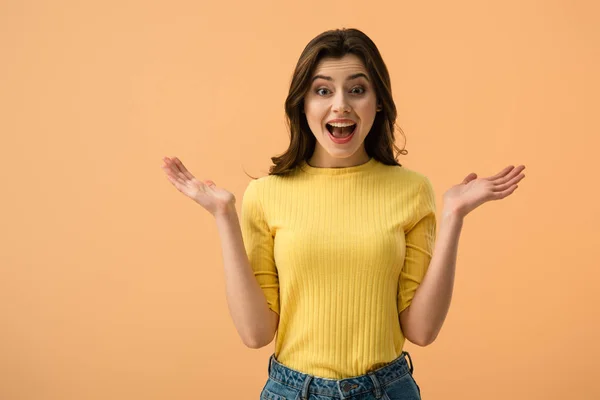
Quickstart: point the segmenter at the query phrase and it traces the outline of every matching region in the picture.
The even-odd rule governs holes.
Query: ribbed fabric
[[[241,225],[245,248],[254,274],[264,293],[269,307],[280,315],[274,354],[280,362],[293,369],[319,377],[339,379],[365,374],[390,362],[401,354],[405,340],[399,321],[399,313],[409,306],[431,260],[436,234],[436,206],[433,188],[427,177],[404,167],[388,166],[372,158],[365,164],[343,168],[316,168],[304,163],[288,176],[266,176],[250,182],[243,196],[241,215]]]

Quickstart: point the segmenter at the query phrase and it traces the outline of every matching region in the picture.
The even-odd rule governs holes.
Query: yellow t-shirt
[[[288,176],[269,175],[250,182],[243,196],[241,215],[241,225],[245,248],[255,276],[265,295],[269,308],[279,314],[279,324],[275,342],[275,357],[283,364],[298,371],[320,377],[338,379],[365,374],[390,362],[401,354],[405,339],[400,327],[399,313],[408,307],[429,266],[436,236],[436,203],[433,189],[428,177],[404,167],[388,166],[372,158],[368,162],[357,166],[342,168],[317,168],[304,163]]]

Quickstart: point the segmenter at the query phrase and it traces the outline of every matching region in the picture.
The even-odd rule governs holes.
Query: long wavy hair
[[[288,95],[285,102],[286,123],[290,133],[290,146],[281,156],[270,158],[274,164],[270,167],[269,175],[284,175],[290,173],[304,161],[308,160],[314,152],[316,140],[309,127],[304,111],[304,98],[311,85],[311,78],[320,60],[325,57],[340,58],[347,54],[354,54],[362,60],[373,82],[376,96],[382,108],[376,115],[373,125],[364,142],[366,153],[383,164],[402,166],[397,160],[394,154],[394,148],[402,155],[408,154],[407,150],[398,148],[395,144],[394,128],[397,115],[396,107],[392,97],[390,77],[386,66],[374,42],[360,30],[343,28],[323,32],[310,41],[303,51],[298,61],[292,78]],[[403,136],[402,128],[398,127]]]

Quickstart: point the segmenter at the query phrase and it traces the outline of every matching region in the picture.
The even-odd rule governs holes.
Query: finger
[[[201,181],[196,178],[192,178],[191,180],[192,184],[193,184],[198,187],[200,191],[206,192],[206,191],[209,186],[210,185],[207,185],[206,181]]]
[[[520,175],[519,175],[525,168],[524,166],[521,166],[514,168],[510,173],[503,177],[499,178],[495,180],[494,184],[504,184],[510,182],[511,182]]]
[[[510,165],[495,175],[487,178],[485,178],[491,181],[501,178],[505,176],[515,167],[511,165]]]
[[[183,171],[180,167],[181,164],[180,159],[179,161],[177,157],[174,157],[173,156],[171,165],[173,170],[175,174],[179,176],[184,177]]]
[[[522,180],[525,176],[524,174],[520,174],[512,179],[508,182],[507,182],[493,186],[492,189],[493,192],[500,192],[504,191],[508,189],[512,186],[515,185]]]
[[[185,182],[185,181],[189,180],[189,179],[183,171],[175,164],[174,165],[175,174],[181,179]]]
[[[188,179],[193,179],[194,177],[185,167],[181,161],[176,157],[175,156],[174,161],[179,171]]]
[[[172,168],[174,163],[173,158],[168,157],[164,156],[166,157],[163,157],[163,161],[165,166]]]
[[[475,173],[471,173],[466,177],[465,178],[462,183],[464,184],[468,184],[471,181],[477,178],[477,174]]]
[[[167,162],[166,159],[161,167],[166,174],[171,168],[168,162],[168,160]]]
[[[177,173],[178,175],[179,171],[175,164],[173,160],[168,158],[169,157],[165,157],[164,162],[166,163],[162,166],[165,171],[169,171],[176,175]]]
[[[182,187],[187,185],[185,180],[180,177],[179,174],[175,173],[171,171],[167,171],[167,178],[174,184],[175,184],[178,189],[181,189]]]
[[[180,180],[172,175],[167,174],[169,175],[166,176],[170,183],[174,186],[180,191],[182,191],[184,183],[183,185]]]
[[[500,192],[495,192],[495,194],[494,199],[497,200],[502,199],[512,194],[518,187],[518,185],[512,185],[512,186],[507,189],[507,190]]]
[[[177,180],[180,184],[185,185],[186,185],[188,180],[180,171],[176,166],[172,165],[170,167],[166,168],[165,167],[165,172],[172,177],[172,178]]]

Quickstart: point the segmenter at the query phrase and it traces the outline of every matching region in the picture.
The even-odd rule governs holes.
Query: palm
[[[198,180],[191,174],[177,157],[171,158],[163,158],[164,163],[162,167],[171,183],[181,192],[198,203],[214,215],[215,214],[222,211],[235,204],[235,198],[233,194],[226,190],[218,187],[211,180],[202,181]]]
[[[522,165],[518,167],[509,166],[493,176],[485,178],[477,178],[477,174],[473,173],[469,174],[461,183],[450,188],[444,195],[444,206],[447,211],[459,213],[461,216],[465,216],[470,212],[485,202],[492,200],[498,200],[504,198],[513,193],[517,187],[517,183],[526,176],[520,173],[526,168]]]

